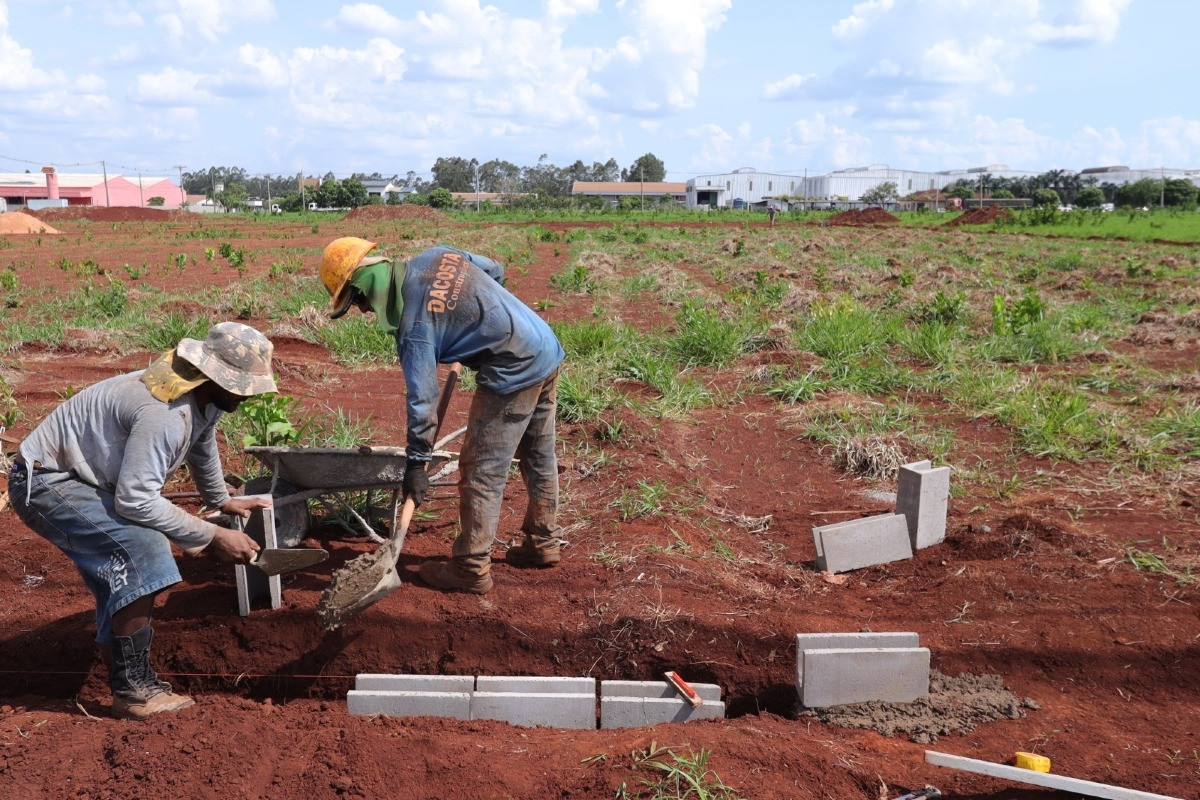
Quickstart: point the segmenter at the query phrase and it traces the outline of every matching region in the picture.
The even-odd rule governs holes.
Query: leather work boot
[[[158,680],[157,675],[150,663],[150,651],[153,633],[151,625],[147,625],[127,637],[114,636],[113,641],[109,680],[113,695],[112,715],[119,719],[130,719],[143,720],[157,713],[174,711],[194,705],[194,700],[186,695],[173,693],[170,684]]]
[[[558,540],[548,537],[527,537],[519,545],[510,547],[507,551],[506,558],[509,564],[519,568],[539,568],[552,567],[558,564],[561,558],[561,548]]]
[[[462,592],[483,595],[490,591],[494,583],[489,573],[481,575],[463,569],[454,563],[424,562],[419,569],[419,576],[429,587],[448,592]]]

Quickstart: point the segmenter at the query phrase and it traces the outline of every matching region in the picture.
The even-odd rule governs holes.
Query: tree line
[[[1102,181],[1096,176],[1055,169],[1034,176],[1022,177],[1002,177],[984,173],[970,179],[961,179],[944,190],[944,196],[971,199],[980,197],[997,199],[1016,198],[1030,198],[1036,205],[1055,204],[1094,208],[1108,202],[1121,207],[1152,207],[1163,206],[1192,209],[1196,207],[1200,189],[1191,181],[1183,178],[1145,179],[1124,184]]]
[[[395,203],[412,202],[440,206],[452,204],[451,192],[477,192],[532,197],[531,201],[546,205],[570,200],[573,183],[577,181],[634,182],[662,182],[666,174],[665,162],[648,152],[623,169],[612,159],[587,165],[581,159],[566,167],[557,167],[544,153],[535,165],[522,167],[500,158],[485,162],[459,157],[439,157],[432,166],[431,179],[425,180],[414,171],[386,176],[380,173],[356,173],[340,181],[330,172],[321,177],[316,187],[311,179],[302,181],[300,176],[252,175],[240,167],[211,167],[181,174],[182,189],[189,194],[204,195],[227,209],[240,208],[250,197],[278,205],[285,211],[299,210],[314,202],[318,207],[355,208],[373,202]],[[386,180],[402,190],[389,197],[368,196],[364,181]]]

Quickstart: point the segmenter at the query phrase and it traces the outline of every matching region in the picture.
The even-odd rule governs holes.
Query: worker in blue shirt
[[[557,521],[559,491],[555,441],[557,377],[564,351],[549,326],[502,285],[503,267],[493,259],[439,244],[406,261],[371,254],[379,245],[356,237],[341,237],[324,248],[318,274],[332,299],[332,320],[354,308],[374,313],[378,327],[395,337],[407,388],[407,460],[403,492],[420,506],[428,487],[427,465],[431,458],[437,424],[438,365],[458,362],[476,371],[477,390],[472,400],[459,465],[460,532],[448,563],[426,562],[418,573],[425,583],[440,590],[485,594],[492,588],[491,555],[509,468],[515,455],[529,496],[520,545],[508,548],[507,561],[517,567],[550,567],[560,561],[561,529]]]

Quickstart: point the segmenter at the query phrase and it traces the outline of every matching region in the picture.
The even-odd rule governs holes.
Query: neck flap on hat
[[[364,265],[355,272],[351,284],[364,293],[375,313],[376,323],[380,330],[393,336],[399,328],[404,306],[401,289],[406,273],[406,262],[400,261],[394,262],[387,259],[380,258],[367,263],[371,259],[364,259]]]
[[[174,347],[155,361],[142,373],[141,380],[155,398],[164,403],[172,402],[209,379],[199,369],[178,355]]]

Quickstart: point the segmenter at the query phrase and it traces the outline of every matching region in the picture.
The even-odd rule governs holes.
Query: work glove
[[[407,459],[406,464],[406,469],[403,480],[403,491],[406,499],[412,498],[416,507],[421,506],[429,487],[429,480],[426,468],[427,462],[411,459]]]

